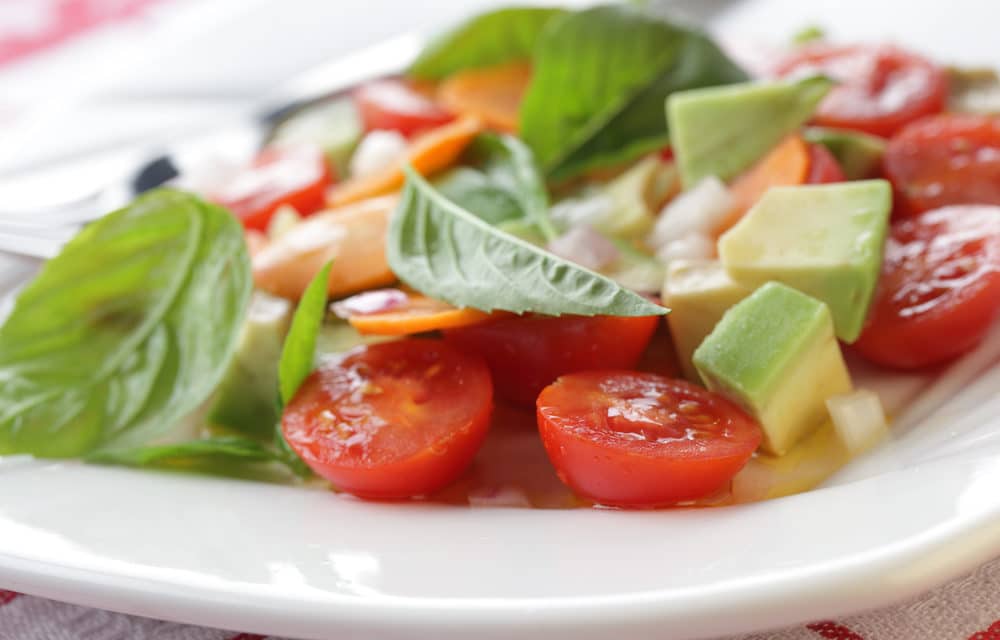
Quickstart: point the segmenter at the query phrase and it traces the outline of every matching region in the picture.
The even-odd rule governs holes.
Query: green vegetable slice
[[[473,18],[435,39],[427,46],[411,66],[408,72],[411,76],[433,80],[440,79],[463,69],[491,66],[514,60],[530,58],[539,34],[552,18],[563,13],[562,9],[538,7],[510,7],[483,14]]]
[[[28,453],[45,457],[73,457],[100,450],[124,449],[155,439],[205,400],[222,376],[233,352],[251,291],[250,268],[241,226],[230,214],[191,195],[169,190],[157,190],[89,225],[64,248],[19,295],[12,313],[0,330],[0,453]]]
[[[554,239],[558,234],[549,217],[548,211],[549,203],[545,184],[530,149],[515,137],[507,135],[481,134],[470,146],[464,158],[476,168],[464,167],[456,168],[435,182],[435,187],[450,200],[492,225],[520,222],[533,226],[545,240]]]
[[[387,256],[390,267],[402,281],[425,294],[460,307],[470,307],[487,311],[499,309],[520,313],[531,312],[557,316],[561,314],[639,316],[664,314],[665,309],[628,290],[606,277],[578,266],[493,227],[444,197],[411,169],[406,168],[407,179],[399,205],[390,223],[387,244]]]
[[[669,137],[663,113],[664,100],[674,91],[744,81],[748,76],[724,55],[712,41],[698,33],[678,27],[631,5],[605,5],[557,17],[543,31],[536,46],[532,79],[521,107],[520,135],[532,149],[546,174],[555,181],[570,178],[592,169],[620,164],[667,144]]]

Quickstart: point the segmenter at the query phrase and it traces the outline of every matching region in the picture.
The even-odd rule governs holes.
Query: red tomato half
[[[627,507],[656,507],[704,497],[722,489],[746,463],[761,441],[762,433],[757,423],[737,406],[718,395],[687,382],[646,373],[615,371],[590,371],[563,376],[542,391],[537,402],[537,420],[545,448],[561,480],[580,495],[602,504]]]
[[[779,76],[823,74],[837,81],[818,109],[815,121],[821,125],[859,130],[887,137],[906,124],[923,116],[942,112],[947,98],[947,80],[943,70],[924,58],[890,46],[833,46],[821,44],[801,48],[778,67]]]
[[[874,302],[866,327],[854,348],[868,359],[889,367],[911,369],[945,362],[973,348],[982,338],[1000,312],[1000,206],[952,206],[927,212],[915,217],[898,221],[893,225]]]
[[[424,130],[439,126],[452,120],[453,116],[428,97],[404,81],[396,79],[384,79],[361,85],[354,93],[354,99],[359,111],[365,130],[395,130],[408,137]]]
[[[989,204],[1000,205],[1000,118],[969,114],[946,114],[920,120],[906,127],[889,141],[884,159],[885,174],[892,182],[896,193],[897,211],[906,215],[955,204]]]
[[[846,177],[835,157],[825,146],[818,144],[809,144],[809,159],[810,167],[806,180],[807,184],[826,184],[846,181]]]
[[[520,406],[531,407],[542,389],[561,375],[589,369],[635,368],[660,319],[654,316],[632,318],[604,316],[589,317],[573,316],[552,317],[540,316],[514,317],[444,331],[445,340],[465,352],[479,354],[485,359],[491,371],[498,395]]]
[[[330,169],[320,149],[310,146],[270,147],[260,152],[250,166],[239,172],[218,189],[209,195],[210,199],[228,209],[241,220],[246,228],[264,231],[275,211],[282,205],[291,205],[302,215],[311,215],[325,206],[325,191],[332,181]]]
[[[479,358],[461,353],[440,341],[409,339],[358,348],[337,359],[322,364],[303,384],[283,413],[281,429],[289,445],[312,470],[345,491],[364,498],[396,499],[428,494],[456,479],[467,467],[485,438],[492,409],[492,387],[488,370]]]

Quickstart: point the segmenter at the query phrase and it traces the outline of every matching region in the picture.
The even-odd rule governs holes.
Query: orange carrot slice
[[[452,122],[430,130],[414,139],[402,156],[379,172],[350,179],[332,187],[327,194],[328,204],[335,207],[394,192],[401,188],[405,179],[402,167],[408,162],[420,175],[429,175],[446,168],[453,164],[476,135],[483,130],[482,120],[471,116],[463,116]]]
[[[810,157],[807,143],[798,135],[792,135],[784,140],[746,172],[735,179],[730,188],[734,201],[734,205],[729,214],[716,229],[714,234],[717,238],[739,221],[745,214],[771,187],[800,185],[805,183],[808,176]]]
[[[291,299],[299,299],[314,276],[326,262],[332,260],[328,290],[330,296],[341,296],[377,286],[387,285],[397,280],[388,265],[385,255],[385,245],[389,216],[398,201],[398,196],[391,195],[366,200],[312,215],[293,227],[257,252],[252,260],[254,282],[257,287],[272,294]]]
[[[448,110],[454,113],[474,116],[480,118],[488,126],[507,132],[516,132],[518,128],[520,104],[531,78],[531,66],[525,62],[517,62],[487,68],[464,71],[453,74],[443,82],[438,91],[438,100]]]
[[[481,323],[491,318],[492,314],[469,308],[457,308],[449,304],[418,294],[409,294],[406,301],[390,310],[374,313],[350,315],[348,319],[349,323],[362,334],[389,335],[407,335],[464,326]]]

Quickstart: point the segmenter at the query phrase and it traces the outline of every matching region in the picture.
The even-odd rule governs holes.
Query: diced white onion
[[[498,487],[491,487],[470,491],[467,497],[470,507],[493,507],[516,508],[530,508],[532,504],[526,494],[518,488],[510,485]]]
[[[670,242],[691,234],[701,234],[707,236],[724,218],[733,207],[733,199],[725,184],[713,175],[702,180],[693,187],[674,198],[662,209],[648,241],[652,247],[658,248]]]
[[[850,393],[833,396],[825,401],[838,436],[851,454],[856,455],[876,445],[888,435],[888,426],[882,405],[878,395],[870,390],[858,390]]]
[[[364,292],[339,301],[330,305],[330,309],[339,317],[347,319],[352,316],[367,315],[386,312],[406,306],[409,299],[406,293],[398,289],[392,288],[388,288]]]
[[[286,233],[302,221],[302,217],[294,207],[288,204],[282,204],[273,214],[268,224],[266,234],[268,239],[273,241]]]
[[[694,232],[679,237],[665,243],[658,248],[656,256],[663,262],[667,264],[675,260],[700,260],[714,258],[716,247],[714,241],[706,234]]]
[[[619,257],[619,251],[611,241],[587,225],[581,225],[570,228],[567,232],[548,243],[547,248],[552,253],[590,269],[597,270],[615,262]]]
[[[606,220],[614,214],[615,202],[611,197],[600,191],[593,192],[574,197],[564,199],[554,204],[550,209],[550,216],[552,220],[563,227],[570,228],[585,225],[594,226],[602,220]]]
[[[349,169],[351,177],[370,175],[383,169],[405,152],[407,145],[405,137],[400,132],[384,130],[374,130],[364,136],[353,153],[349,163]]]

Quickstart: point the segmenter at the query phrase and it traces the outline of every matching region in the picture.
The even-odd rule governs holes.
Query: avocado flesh
[[[694,353],[694,364],[707,387],[724,395],[740,405],[760,423],[764,436],[762,448],[769,453],[782,456],[803,438],[828,422],[825,398],[851,390],[851,381],[834,333],[830,310],[822,302],[782,284],[772,282],[766,284],[730,309]]]
[[[793,133],[809,120],[819,103],[833,83],[820,75],[799,80],[762,83],[744,83],[678,92],[671,95],[667,103],[667,114],[672,145],[684,188],[690,188],[706,177],[714,175],[725,181],[735,177],[750,167],[787,136]]]
[[[649,156],[640,161],[623,173],[604,185],[602,190],[612,203],[610,214],[594,222],[594,228],[605,234],[624,239],[642,237],[652,228],[658,208],[676,181],[676,170],[673,165],[664,163],[654,156]]]
[[[693,354],[697,348],[712,331],[727,310],[751,293],[751,289],[732,280],[717,260],[676,260],[669,263],[662,293],[663,304],[672,310],[667,320],[685,378],[701,384],[701,379],[692,361]]]
[[[720,238],[718,248],[722,264],[733,279],[753,288],[772,280],[784,283],[823,301],[830,307],[838,338],[849,343],[856,340],[861,331],[880,271],[891,206],[891,187],[884,179],[824,185],[772,188],[736,225]]]
[[[323,151],[331,165],[336,169],[337,175],[342,177],[347,175],[350,158],[363,133],[363,127],[356,107],[350,98],[335,98],[305,108],[291,115],[276,126],[270,142],[276,144],[309,144],[318,145]]]
[[[887,143],[884,138],[856,131],[819,127],[810,127],[804,130],[803,136],[807,141],[822,145],[828,149],[837,161],[847,180],[859,180],[873,177],[878,174]]]

